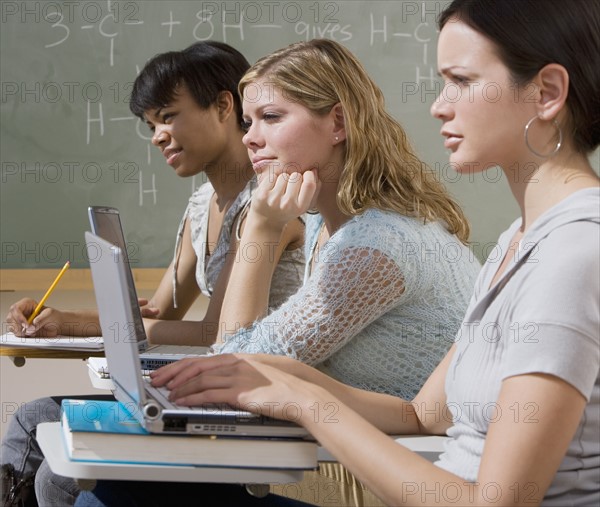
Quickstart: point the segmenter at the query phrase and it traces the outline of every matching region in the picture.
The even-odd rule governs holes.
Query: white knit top
[[[324,244],[317,257],[312,255],[322,222],[321,216],[310,216],[306,224],[306,253],[308,261],[303,287],[276,311],[235,334],[227,336],[224,343],[213,347],[214,352],[242,352],[286,355],[316,366],[322,371],[347,384],[365,389],[399,395],[411,400],[451,345],[465,311],[480,265],[469,249],[439,223],[427,223],[395,213],[372,209],[348,221]],[[311,259],[313,272],[308,274]]]

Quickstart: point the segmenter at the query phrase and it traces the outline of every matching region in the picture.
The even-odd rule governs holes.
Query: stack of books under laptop
[[[132,408],[117,401],[79,400],[62,400],[62,435],[69,458],[74,461],[128,463],[183,466],[230,467],[239,468],[307,470],[317,469],[317,443],[301,438],[285,438],[192,435],[160,435],[148,433],[131,413]]]

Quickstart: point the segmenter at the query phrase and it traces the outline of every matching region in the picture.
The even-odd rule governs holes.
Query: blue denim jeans
[[[45,462],[44,457],[36,438],[36,428],[38,424],[45,422],[56,422],[60,420],[60,401],[65,398],[76,399],[115,399],[110,396],[103,395],[99,396],[89,396],[70,396],[41,398],[22,405],[12,417],[2,443],[0,456],[2,465],[9,464],[13,466],[17,480],[35,475],[35,494],[38,504],[43,507],[64,507],[73,505],[80,490],[76,483],[73,479],[54,474]]]
[[[97,485],[93,491],[84,491],[78,497],[74,507],[157,507],[177,505],[212,506],[227,507],[231,506],[268,507],[306,507],[312,505],[305,503],[271,494],[261,498],[251,495],[243,485],[231,484],[138,482],[134,481],[98,481]]]

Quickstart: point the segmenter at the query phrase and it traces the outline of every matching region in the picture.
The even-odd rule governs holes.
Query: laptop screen
[[[116,396],[122,403],[126,399],[135,405],[132,409],[145,401],[135,328],[132,324],[135,320],[134,314],[139,312],[139,305],[131,300],[127,273],[128,268],[124,261],[121,249],[93,234],[86,232],[85,237],[88,251],[96,299],[104,341],[105,352],[112,379],[117,389],[117,394],[120,390],[127,397]]]
[[[118,247],[122,250],[124,258],[128,263],[127,252],[127,247],[123,231],[119,212],[116,208],[103,206],[91,206],[87,208],[91,228],[93,233],[98,236]]]
[[[129,296],[132,304],[137,310],[133,310],[133,320],[131,321],[135,327],[137,337],[139,341],[146,341],[146,335],[141,314],[139,310],[138,299],[134,281],[127,254],[127,247],[123,231],[119,212],[116,208],[103,206],[89,206],[88,211],[90,225],[94,234],[107,241],[121,250],[121,254],[126,265],[125,274],[128,280]]]

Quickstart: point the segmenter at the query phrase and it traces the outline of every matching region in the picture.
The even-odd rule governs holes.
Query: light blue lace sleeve
[[[214,347],[215,352],[269,353],[289,356],[318,367],[323,372],[349,385],[412,399],[451,346],[465,312],[480,266],[470,249],[448,232],[441,223],[429,223],[390,212],[370,210],[348,222],[331,237],[314,260],[311,276],[305,279],[305,285],[276,311],[250,326],[226,336],[223,344]],[[306,246],[309,259],[320,217],[310,217],[306,227]]]
[[[399,303],[405,290],[405,277],[398,261],[401,245],[399,240],[390,242],[389,231],[378,227],[377,220],[372,220],[367,217],[358,217],[345,224],[324,246],[318,258],[314,260],[313,273],[302,288],[276,311],[252,325],[226,337],[225,342],[214,347],[214,351],[219,353],[230,352],[266,353],[290,356],[312,365],[317,364],[336,352],[368,325]]]

